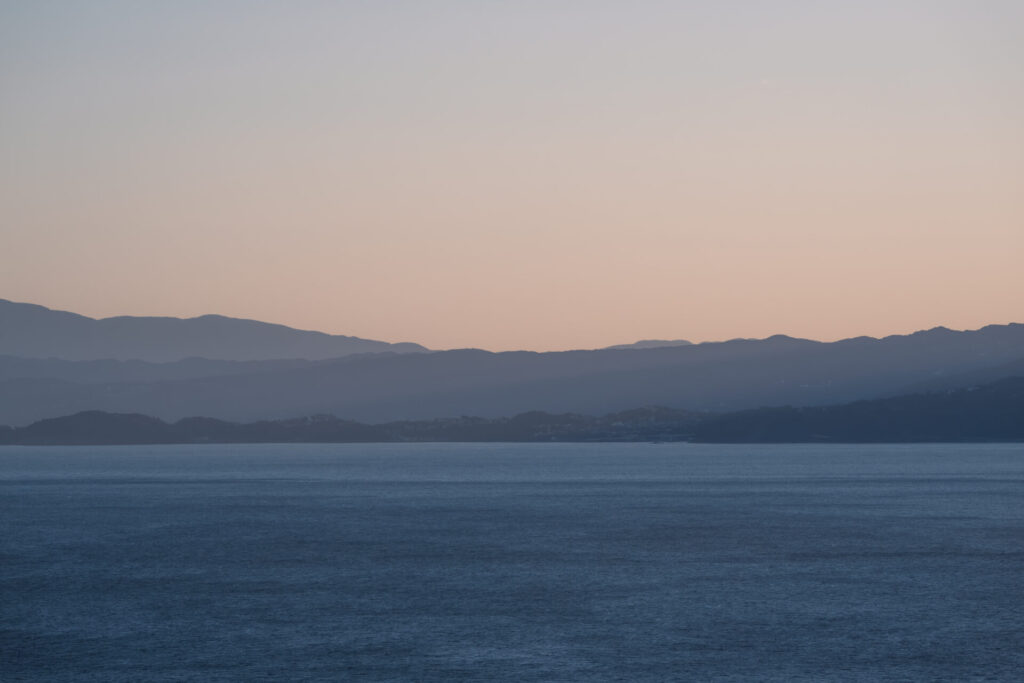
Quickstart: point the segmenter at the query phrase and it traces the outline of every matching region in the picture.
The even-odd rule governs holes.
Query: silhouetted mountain
[[[107,445],[197,443],[279,443],[302,442],[372,442],[393,440],[388,434],[379,428],[338,419],[332,416],[316,416],[298,419],[238,424],[207,418],[187,418],[172,424],[140,414],[116,414],[99,411],[86,411],[72,415],[39,421],[24,428],[0,432],[0,443],[27,445]]]
[[[14,442],[27,445],[45,444],[50,445],[111,445],[149,443],[156,444],[176,442],[171,427],[159,419],[139,414],[113,414],[100,411],[86,411],[73,415],[43,420],[18,430],[8,437]]]
[[[631,344],[623,344],[606,347],[606,349],[620,350],[627,349],[644,349],[691,345],[692,342],[685,340],[680,339],[676,340],[641,340]]]
[[[208,418],[187,418],[172,424],[140,414],[116,414],[94,411],[40,421],[21,429],[0,428],[0,444],[40,445],[57,444],[274,443],[315,443],[412,441],[525,442],[548,441],[680,441],[765,443],[770,442],[935,442],[1024,441],[1024,377],[1007,379],[980,387],[859,402],[835,406],[764,408],[720,415],[704,414],[660,408],[643,408],[597,417],[534,411],[507,418],[465,417],[368,425],[327,416],[239,424]]]
[[[21,425],[46,417],[96,409],[120,413],[141,412],[170,421],[197,414],[225,420],[247,421],[299,414],[333,414],[369,423],[440,418],[453,415],[477,415],[490,418],[536,410],[557,414],[602,415],[640,405],[662,405],[681,410],[721,412],[772,405],[823,405],[898,394],[929,381],[982,372],[1024,359],[1024,325],[1011,324],[960,333],[943,328],[881,339],[859,338],[827,343],[777,336],[762,340],[744,340],[647,349],[576,351],[552,353],[515,352],[497,353],[468,349],[429,353],[363,355],[306,363],[255,363],[251,367],[183,362],[180,366],[115,368],[107,382],[95,365],[86,370],[61,366],[60,373],[45,377],[11,377],[0,382],[0,423]],[[201,365],[212,372],[202,377]]]
[[[710,418],[695,428],[694,440],[706,442],[912,442],[1001,441],[1024,441],[1024,377],[1015,377],[982,386],[950,391],[911,395],[833,406],[805,407],[773,407],[739,412]]]
[[[596,417],[573,414],[552,414],[539,411],[533,411],[506,418],[459,417],[438,419],[427,421],[405,421],[388,423],[379,426],[396,440],[407,441],[489,442],[494,441],[512,442],[559,441],[677,441],[689,438],[697,424],[705,418],[704,414],[658,407],[646,407]]]
[[[320,443],[415,441],[633,441],[653,438],[679,440],[690,434],[700,415],[661,408],[642,408],[601,417],[532,412],[509,418],[490,419],[469,417],[418,422],[398,422],[381,425],[368,425],[342,420],[329,415],[242,424],[201,417],[187,418],[172,424],[140,414],[117,414],[98,411],[87,411],[68,416],[43,420],[20,429],[0,428],[0,444],[35,445],[113,445],[191,443]]]
[[[0,354],[34,358],[59,358],[71,360],[115,359],[124,360],[173,361],[191,357],[232,360],[293,359],[325,359],[354,354],[388,352],[404,353],[427,351],[422,345],[407,343],[396,344],[312,331],[298,330],[281,325],[214,315],[191,318],[121,316],[97,320],[69,312],[51,310],[45,307],[0,299]]]

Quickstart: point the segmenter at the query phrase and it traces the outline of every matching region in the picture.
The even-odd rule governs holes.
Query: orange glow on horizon
[[[824,340],[1024,321],[1024,155],[1024,46],[1010,28],[1024,23],[1024,6],[993,1],[951,6],[870,2],[841,7],[744,8],[682,3],[468,6],[397,3],[390,11],[361,5],[152,7],[100,3],[40,9],[28,4],[0,9],[0,39],[7,47],[0,74],[5,106],[0,118],[0,297],[96,316],[224,314],[367,338],[418,342],[429,347],[552,350],[599,347],[647,338],[713,340],[781,334]]]

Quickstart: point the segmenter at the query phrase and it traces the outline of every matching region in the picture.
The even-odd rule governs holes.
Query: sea
[[[862,445],[717,445],[631,443],[627,444],[425,444],[0,447],[0,678],[4,681],[1024,681],[1024,444]]]

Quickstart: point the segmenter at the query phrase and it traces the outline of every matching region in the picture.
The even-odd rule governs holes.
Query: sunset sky
[[[958,1],[489,2],[3,1],[0,11],[0,297],[94,316],[222,314],[389,341],[416,341],[432,348],[536,349],[590,348],[648,338],[720,339],[785,334],[827,340],[864,334],[879,336],[942,325],[959,329],[1024,320],[1024,1]]]

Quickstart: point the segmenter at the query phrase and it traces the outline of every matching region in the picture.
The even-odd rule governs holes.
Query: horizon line
[[[707,339],[676,337],[672,339],[643,336],[628,342],[615,342],[601,346],[563,348],[559,349],[507,348],[496,349],[479,346],[451,346],[443,348],[434,348],[417,341],[391,341],[374,337],[340,332],[331,332],[253,318],[216,313],[182,316],[151,314],[121,314],[110,316],[96,317],[78,312],[31,302],[13,300],[0,297],[0,303],[34,307],[57,313],[69,314],[97,322],[127,318],[134,319],[197,320],[205,318],[219,318],[287,328],[294,331],[320,334],[335,337],[384,342],[390,344],[413,344],[421,346],[431,352],[474,350],[496,353],[518,352],[549,353],[608,350],[618,346],[627,347],[647,341],[670,342],[662,347],[651,348],[722,343],[741,341],[762,341],[779,337],[825,344],[860,339],[880,340],[895,337],[904,337],[919,333],[940,330],[955,332],[966,332],[977,331],[990,327],[1022,325],[1024,321],[1013,320],[999,323],[989,323],[976,327],[956,328],[941,324],[920,328],[905,332],[895,332],[878,336],[867,334],[826,338],[814,338],[779,332],[762,336],[741,336],[725,338]],[[685,342],[674,346],[671,342]]]

